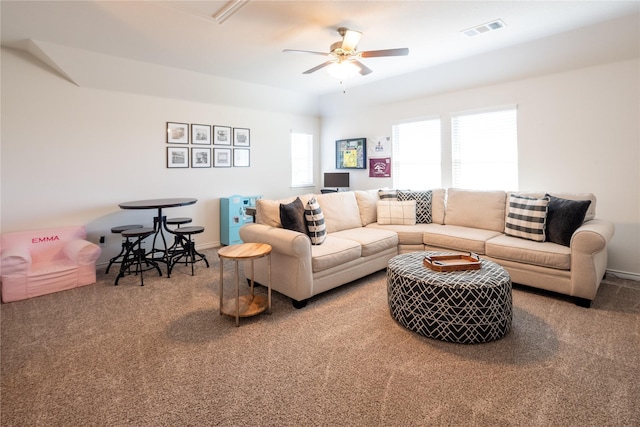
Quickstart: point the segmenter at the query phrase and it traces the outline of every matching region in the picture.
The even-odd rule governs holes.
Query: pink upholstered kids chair
[[[15,301],[91,284],[96,282],[96,262],[101,252],[101,247],[86,240],[85,226],[70,226],[58,228],[2,234],[0,250],[1,255],[0,274],[3,303]]]

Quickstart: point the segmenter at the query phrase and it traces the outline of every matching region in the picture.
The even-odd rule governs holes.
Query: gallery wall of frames
[[[166,122],[167,145],[167,168],[209,168],[250,167],[250,128],[234,128],[226,126],[172,122]]]

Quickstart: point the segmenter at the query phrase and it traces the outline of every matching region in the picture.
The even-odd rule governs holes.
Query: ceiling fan
[[[330,52],[323,52],[289,49],[284,49],[283,52],[288,53],[300,53],[320,55],[331,57],[328,61],[303,72],[303,74],[310,74],[325,67],[332,66],[336,69],[338,65],[344,68],[350,67],[352,73],[358,73],[364,76],[371,73],[373,71],[358,60],[361,58],[382,57],[395,56],[406,56],[409,52],[409,48],[400,48],[379,50],[365,51],[360,52],[356,50],[359,41],[362,35],[360,31],[351,30],[341,26],[337,31],[343,39],[330,45]],[[342,75],[336,77],[346,77],[343,72]]]

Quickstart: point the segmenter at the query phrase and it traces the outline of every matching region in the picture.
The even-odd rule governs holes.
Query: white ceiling
[[[335,30],[341,26],[364,32],[357,49],[368,50],[408,47],[411,53],[405,57],[362,59],[363,63],[373,70],[373,74],[348,81],[352,87],[497,51],[528,44],[537,40],[623,17],[640,13],[640,1],[275,1],[253,0],[222,24],[218,24],[212,17],[227,1],[14,1],[2,0],[0,4],[2,46],[26,49],[27,40],[42,41],[95,52],[317,95],[339,91],[339,83],[322,70],[306,76],[302,72],[325,61],[323,56],[281,53],[286,48],[328,52],[330,44],[341,39]],[[496,19],[503,20],[507,28],[469,38],[459,32]],[[543,62],[545,54],[554,59],[554,46],[550,44],[538,60]]]

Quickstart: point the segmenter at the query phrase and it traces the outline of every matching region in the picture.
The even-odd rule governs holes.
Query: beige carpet
[[[487,344],[465,345],[434,341],[405,330],[390,317],[386,299],[386,277],[383,271],[312,299],[306,308],[296,311],[287,297],[274,293],[272,314],[243,319],[238,329],[232,318],[218,315],[219,264],[214,250],[206,250],[212,268],[207,269],[200,263],[193,279],[188,268],[178,266],[170,279],[147,274],[143,288],[136,277],[126,277],[114,288],[115,273],[105,276],[102,267],[97,284],[1,306],[1,426],[236,426],[240,425],[303,426],[438,426],[627,426],[640,425],[640,285],[613,278],[603,284],[591,309],[580,308],[566,299],[514,288],[514,326],[504,339]],[[226,275],[231,283],[231,262]]]

